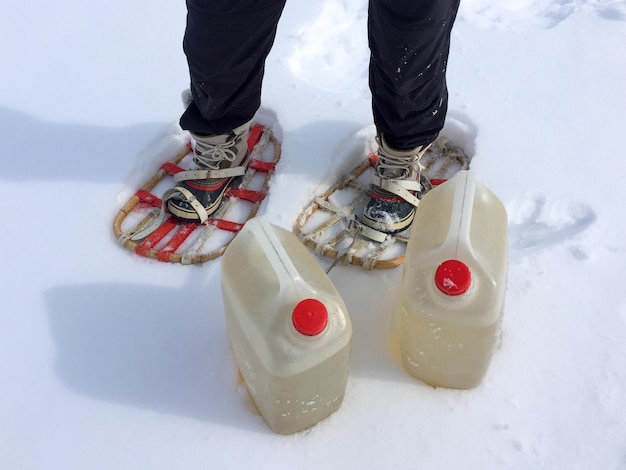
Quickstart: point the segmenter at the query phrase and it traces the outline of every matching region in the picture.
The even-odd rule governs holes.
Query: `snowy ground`
[[[471,391],[434,390],[407,376],[389,348],[390,308],[400,272],[365,272],[339,265],[330,275],[349,306],[354,329],[353,358],[345,403],[335,415],[306,432],[287,437],[274,435],[251,408],[237,377],[226,334],[219,282],[220,261],[197,267],[172,266],[134,257],[115,244],[110,226],[137,167],[163,135],[172,134],[181,109],[179,94],[189,81],[181,45],[185,15],[184,2],[90,2],[9,2],[0,7],[0,125],[3,168],[0,174],[3,258],[0,303],[0,469],[320,468],[626,469],[626,296],[620,280],[626,261],[622,176],[626,114],[626,2],[622,0],[463,0],[454,35],[449,69],[450,117],[465,125],[477,176],[504,200],[510,219],[511,260],[503,339],[484,384]],[[366,75],[365,0],[289,1],[268,63],[264,94],[264,112],[277,116],[284,154],[262,213],[271,221],[288,229],[317,184],[330,178],[338,150],[371,121]]]

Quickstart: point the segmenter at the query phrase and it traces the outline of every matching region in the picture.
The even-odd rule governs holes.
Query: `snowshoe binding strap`
[[[372,181],[373,184],[386,191],[394,194],[400,197],[414,206],[417,207],[419,203],[419,198],[414,195],[411,191],[420,192],[423,188],[419,181],[407,180],[385,179],[378,175],[374,175]]]
[[[246,173],[246,166],[238,166],[238,167],[219,169],[201,169],[185,171],[180,172],[173,176],[174,180],[177,183],[182,181],[193,180],[214,179],[242,176]]]
[[[129,240],[136,241],[141,240],[151,234],[163,223],[167,216],[167,202],[174,197],[182,199],[189,204],[197,212],[201,224],[207,221],[209,217],[204,207],[190,191],[185,188],[176,186],[166,191],[163,195],[161,208],[158,216],[154,218],[151,222],[144,227],[133,233]]]

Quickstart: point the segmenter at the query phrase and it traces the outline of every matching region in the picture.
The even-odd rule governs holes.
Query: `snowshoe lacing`
[[[347,248],[338,252],[336,257],[333,262],[326,271],[327,275],[340,261],[346,264],[353,264],[353,259],[362,248],[368,243],[365,239],[374,241],[378,243],[378,247],[369,250],[368,254],[360,260],[360,264],[366,269],[371,270],[387,248],[395,242],[395,238],[385,233],[373,229],[361,223],[354,216],[348,220],[347,232],[351,235],[352,241]],[[316,249],[317,254],[323,255],[324,254]]]

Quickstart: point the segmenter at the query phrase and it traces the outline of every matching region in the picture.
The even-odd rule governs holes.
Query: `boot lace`
[[[208,143],[204,142],[200,145],[196,144],[200,151],[195,154],[193,158],[194,163],[201,168],[213,169],[214,170],[220,169],[220,164],[224,161],[233,162],[237,156],[236,151],[232,149],[237,145],[236,138],[223,143]]]
[[[375,168],[375,172],[379,177],[387,179],[409,179],[417,172],[417,181],[420,181],[422,171],[426,168],[422,165],[421,160],[428,146],[424,146],[417,149],[415,153],[408,155],[399,155],[401,156],[390,155],[383,150],[379,136],[376,139],[379,145],[378,162]]]

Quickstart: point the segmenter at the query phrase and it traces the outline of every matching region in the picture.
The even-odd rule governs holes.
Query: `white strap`
[[[365,237],[372,240],[377,242],[382,243],[386,240],[387,234],[376,230],[361,223],[360,228],[360,233]]]
[[[159,215],[152,220],[149,224],[136,232],[129,238],[135,242],[148,236],[152,233],[162,224],[166,217],[166,205],[169,200],[176,196],[181,196],[186,202],[190,204],[197,213],[200,219],[201,223],[204,223],[209,217],[204,207],[190,191],[182,187],[174,187],[164,192],[162,199],[162,203]]]
[[[414,206],[417,207],[420,200],[409,191],[418,191],[422,190],[422,186],[418,181],[408,180],[397,180],[382,178],[375,174],[372,181],[374,185],[379,187],[384,190],[400,197]]]
[[[242,166],[241,166],[216,170],[206,169],[183,171],[174,175],[174,181],[179,182],[189,180],[216,179],[230,177],[241,176],[245,175],[246,168]]]
[[[355,219],[350,219],[348,229],[352,237],[356,239],[357,235],[362,235],[371,240],[381,243],[385,241],[388,235],[385,233],[374,229],[363,224]]]
[[[163,208],[165,208],[166,202],[171,199],[175,196],[182,196],[185,202],[189,203],[196,212],[200,218],[200,222],[203,223],[207,221],[209,217],[207,212],[204,207],[190,191],[185,188],[176,186],[166,191],[163,195]]]

